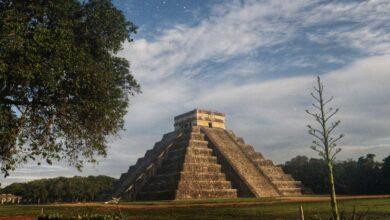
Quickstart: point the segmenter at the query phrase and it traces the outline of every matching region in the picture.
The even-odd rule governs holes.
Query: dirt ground
[[[29,216],[14,216],[12,217],[0,217],[0,220],[35,220],[36,218],[37,217]]]
[[[246,206],[262,204],[283,203],[304,202],[302,203],[311,202],[316,202],[329,201],[329,196],[299,196],[295,197],[281,197],[273,199],[268,200],[258,200],[254,199],[231,201],[233,200],[225,201],[199,200],[201,201],[192,200],[187,203],[186,201],[173,202],[171,201],[162,202],[130,203],[118,204],[90,203],[70,203],[58,204],[40,205],[43,207],[55,207],[59,206],[66,207],[83,207],[90,206],[96,207],[100,209],[137,209],[152,209],[169,208],[173,208],[200,207],[206,207],[229,206]],[[390,195],[361,195],[357,196],[338,196],[337,199],[340,200],[367,199],[370,198],[390,198]],[[31,216],[15,216],[11,217],[0,217],[0,220],[32,220],[37,218]]]
[[[122,209],[147,209],[170,208],[175,208],[195,206],[207,207],[224,206],[247,205],[265,204],[274,203],[304,202],[317,202],[328,201],[331,199],[327,196],[297,196],[295,197],[281,197],[274,200],[268,201],[248,201],[226,202],[217,202],[213,203],[212,201],[208,202],[201,203],[177,204],[174,203],[170,204],[169,202],[165,203],[157,204],[133,204],[129,203],[125,204],[114,204],[92,203],[75,203],[61,204],[47,205],[50,206],[68,206],[72,207],[83,206],[100,206],[103,208],[114,209],[118,209],[118,207]],[[338,196],[336,200],[350,200],[354,199],[377,198],[390,198],[390,195],[361,195],[357,196]]]

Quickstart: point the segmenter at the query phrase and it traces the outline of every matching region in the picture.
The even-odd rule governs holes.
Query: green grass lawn
[[[299,205],[303,205],[306,219],[329,219],[330,210],[328,202],[282,202],[277,199],[249,199],[207,200],[174,201],[170,202],[147,202],[125,203],[121,203],[120,213],[127,219],[297,219],[298,209]],[[90,206],[34,205],[10,205],[0,206],[0,216],[14,216],[18,215],[29,216],[36,216],[40,214],[42,207],[45,214],[61,214],[66,215],[89,214],[119,214],[119,209],[115,206],[109,206],[102,204],[88,205]],[[357,213],[360,215],[367,213],[365,219],[390,219],[390,198],[367,198],[365,199],[352,199],[339,201],[340,210],[350,216],[354,206],[356,206]]]

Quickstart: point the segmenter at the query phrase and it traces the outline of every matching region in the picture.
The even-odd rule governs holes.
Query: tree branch
[[[322,149],[324,149],[324,146],[319,144],[317,141],[313,141],[312,143],[316,145]]]
[[[325,118],[325,122],[326,122],[334,115],[339,111],[338,107],[333,113]]]
[[[321,141],[323,144],[324,142],[325,141],[314,133],[309,131],[309,134],[315,137]]]
[[[316,97],[313,93],[310,93],[313,98],[318,102],[320,102],[320,99]]]
[[[315,146],[311,146],[311,149],[318,152],[320,156],[325,157],[325,155],[324,151],[317,149],[317,147]]]
[[[331,146],[337,142],[339,140],[345,136],[342,134],[340,136],[336,138],[328,144],[330,145],[328,146]]]
[[[322,136],[323,134],[323,132],[316,128],[314,128],[310,125],[307,125],[308,128],[313,131],[320,133]]]
[[[337,148],[335,152],[333,154],[330,159],[332,162],[334,160],[336,155],[340,152],[341,152],[341,148]]]
[[[318,114],[315,114],[311,112],[308,110],[306,110],[307,113],[315,118],[318,123],[319,123],[322,127],[321,118]]]
[[[326,101],[325,101],[323,105],[325,106],[326,105],[333,100],[334,97],[333,96],[330,98]]]
[[[329,135],[340,123],[340,120],[334,123],[332,123],[332,124],[328,130],[327,134]]]
[[[1,98],[0,101],[0,103],[7,105],[24,106],[26,106],[38,104],[39,105],[43,105],[47,106],[49,104],[44,102],[38,101],[19,101],[6,98]]]
[[[321,110],[319,106],[318,106],[313,103],[312,102],[312,106],[319,110]]]

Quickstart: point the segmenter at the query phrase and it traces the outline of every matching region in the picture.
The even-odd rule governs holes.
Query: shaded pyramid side
[[[145,184],[151,177],[155,175],[156,170],[160,167],[163,161],[167,156],[168,150],[173,144],[177,137],[181,135],[180,133],[176,132],[172,132],[164,135],[161,141],[155,143],[154,147],[150,150],[147,151],[144,157],[138,159],[135,165],[129,167],[128,171],[126,173],[122,173],[114,188],[116,189],[113,195],[115,197],[119,197],[124,200],[135,200],[136,195]]]

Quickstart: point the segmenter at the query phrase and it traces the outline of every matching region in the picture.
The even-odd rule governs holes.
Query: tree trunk
[[[300,219],[298,220],[305,220],[304,215],[304,213],[302,205],[300,205],[299,209],[299,213]]]
[[[334,181],[333,170],[332,162],[330,161],[327,162],[328,174],[328,179],[330,188],[330,192],[331,202],[332,213],[334,220],[340,220],[337,204],[336,197],[335,185]]]
[[[323,87],[320,81],[320,79],[318,76],[318,88],[319,100],[320,119],[320,123],[322,126],[322,134],[323,138],[322,140],[324,148],[324,156],[327,163],[328,173],[328,178],[330,191],[329,191],[331,199],[331,203],[332,213],[334,220],[340,220],[337,204],[336,197],[335,187],[333,173],[333,168],[332,164],[331,151],[330,147],[331,143],[329,143],[329,128],[328,128],[326,123],[329,118],[327,118],[325,111],[325,107],[323,95]]]

